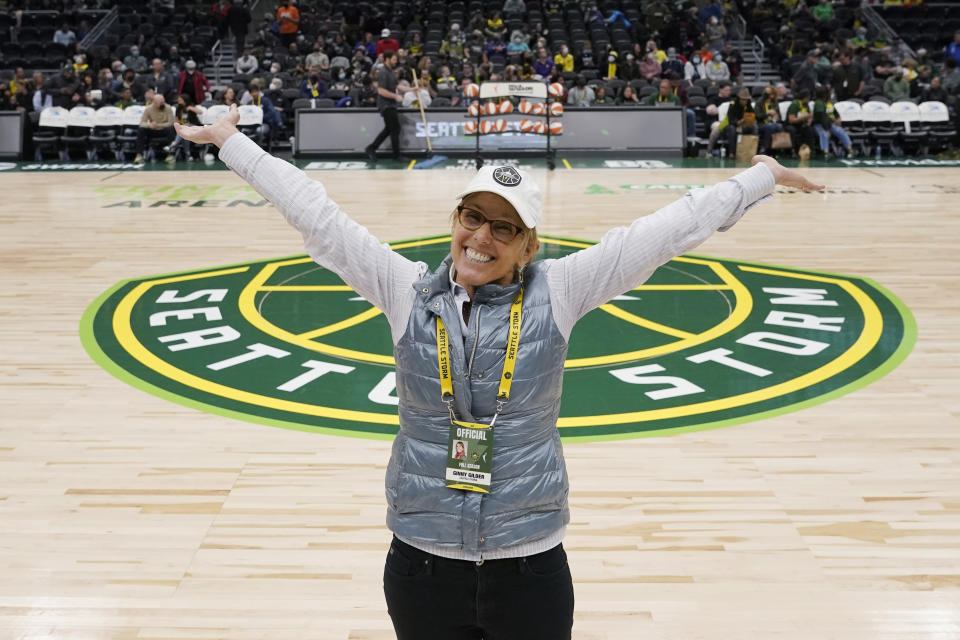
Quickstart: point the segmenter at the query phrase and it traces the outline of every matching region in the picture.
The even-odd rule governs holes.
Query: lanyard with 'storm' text
[[[511,305],[509,320],[509,333],[504,366],[497,394],[496,411],[489,425],[457,420],[453,406],[454,394],[451,375],[448,334],[442,319],[436,316],[438,357],[442,401],[447,405],[451,423],[448,441],[448,459],[446,467],[446,487],[489,494],[492,476],[493,435],[495,422],[509,397],[518,350],[521,322],[521,312],[523,292],[522,287]]]

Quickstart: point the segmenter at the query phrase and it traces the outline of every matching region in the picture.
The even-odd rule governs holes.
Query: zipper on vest
[[[473,362],[479,338],[479,328],[480,316],[482,305],[477,305],[473,311],[475,312],[475,317],[473,318],[475,322],[475,341],[472,350],[468,367],[467,376],[468,381],[471,375]]]

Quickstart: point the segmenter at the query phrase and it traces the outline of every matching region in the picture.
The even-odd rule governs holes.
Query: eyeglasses
[[[458,221],[463,227],[471,231],[476,231],[486,223],[490,222],[490,232],[494,239],[502,243],[507,244],[513,241],[516,237],[524,232],[524,229],[505,220],[487,218],[480,212],[462,205],[458,205],[457,209],[458,213]]]

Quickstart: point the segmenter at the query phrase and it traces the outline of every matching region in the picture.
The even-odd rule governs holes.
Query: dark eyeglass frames
[[[475,231],[488,222],[490,223],[490,233],[495,240],[507,244],[513,241],[516,237],[524,232],[524,229],[505,220],[494,219],[490,219],[486,217],[480,212],[463,205],[458,205],[457,210],[459,223],[465,228],[471,231]]]

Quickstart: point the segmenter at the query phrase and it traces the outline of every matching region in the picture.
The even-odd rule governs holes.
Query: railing
[[[752,52],[756,64],[754,72],[754,80],[758,81],[761,75],[765,57],[765,44],[757,35],[753,35],[753,40],[755,45]]]
[[[889,43],[899,34],[887,23],[866,0],[863,0],[860,8],[869,29],[871,29]],[[907,49],[910,57],[916,59],[917,55],[913,48],[907,45]]]
[[[106,31],[118,18],[118,6],[114,6],[85,36],[83,40],[78,45],[78,49],[85,50],[94,45],[103,35]]]
[[[210,52],[210,58],[213,62],[214,66],[214,84],[219,85],[221,84],[220,64],[222,62],[224,54],[221,40],[219,38],[212,46]],[[249,8],[251,15],[253,15],[256,8],[259,3],[259,0],[253,0]]]

